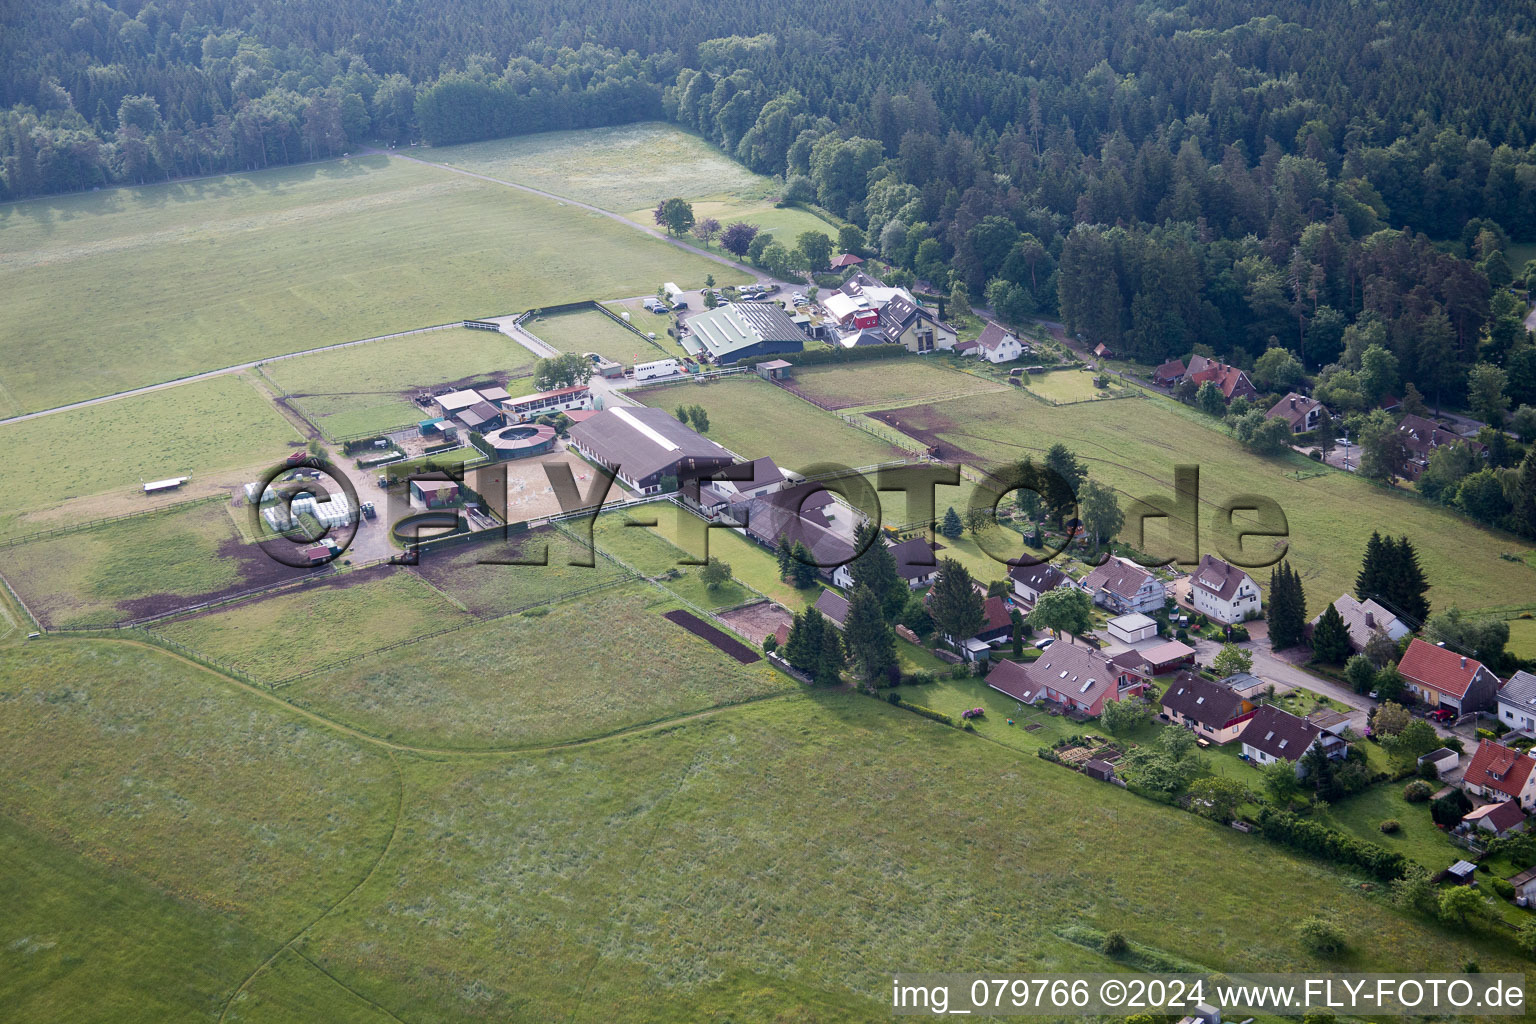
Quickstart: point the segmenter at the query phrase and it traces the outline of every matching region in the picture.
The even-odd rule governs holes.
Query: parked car
[[[1047,638],[1037,641],[1033,644],[1034,648],[1041,651],[1045,650],[1055,642],[1053,638]]]
[[[1456,717],[1454,712],[1449,709],[1443,708],[1439,708],[1430,712],[1427,717],[1435,721],[1443,723],[1451,721]]]

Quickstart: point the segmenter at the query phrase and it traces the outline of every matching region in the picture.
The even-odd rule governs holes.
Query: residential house
[[[1307,750],[1315,744],[1322,745],[1330,758],[1338,759],[1347,755],[1348,747],[1341,737],[1311,722],[1272,705],[1261,705],[1244,726],[1240,735],[1243,753],[1258,764],[1268,764],[1278,760],[1295,761],[1298,777],[1306,773],[1300,762]]]
[[[685,488],[683,494],[685,503],[696,508],[709,519],[714,520],[752,499],[765,496],[783,488],[788,483],[784,475],[769,456],[711,472],[709,480],[698,483],[696,496],[693,487]],[[728,476],[740,477],[740,479],[723,479]]]
[[[1207,553],[1191,575],[1191,597],[1195,608],[1212,619],[1227,624],[1237,623],[1259,616],[1261,605],[1260,591],[1253,579],[1243,571]]]
[[[1123,644],[1131,645],[1157,637],[1158,628],[1157,621],[1138,612],[1109,619],[1106,628],[1111,638]]]
[[[911,352],[920,354],[954,349],[957,338],[955,328],[937,319],[934,314],[911,298],[904,295],[892,298],[879,309],[878,324],[888,343],[904,345]]]
[[[1072,579],[1055,566],[1048,563],[1039,563],[1031,565],[1011,564],[1009,570],[1009,576],[1012,581],[1014,593],[1020,598],[1032,605],[1045,592],[1064,586],[1072,585]]]
[[[572,446],[585,457],[614,471],[620,481],[632,490],[642,494],[661,493],[668,477],[680,484],[738,462],[730,452],[687,427],[662,409],[624,406],[601,411],[570,428],[569,435]]]
[[[1399,422],[1398,433],[1408,452],[1407,476],[1415,480],[1428,465],[1430,454],[1439,447],[1457,444],[1465,445],[1480,458],[1487,458],[1487,447],[1479,442],[1444,429],[1429,419],[1413,414],[1406,414]]]
[[[1164,585],[1151,573],[1127,559],[1115,555],[1091,571],[1078,585],[1093,598],[1094,602],[1118,615],[1133,612],[1148,614],[1164,606],[1166,599]]]
[[[1182,359],[1174,359],[1160,365],[1153,371],[1153,380],[1154,384],[1165,387],[1170,387],[1182,381],[1186,374],[1186,366]]]
[[[1107,344],[1099,343],[1093,350],[1093,354],[1100,359],[1111,359],[1115,358],[1115,353]]]
[[[851,602],[832,591],[824,589],[818,596],[813,606],[834,625],[840,630],[844,629]]]
[[[1351,595],[1343,594],[1332,605],[1339,613],[1349,633],[1351,646],[1357,653],[1362,652],[1375,634],[1383,633],[1395,642],[1412,632],[1408,626],[1372,599],[1361,602]],[[1321,617],[1321,613],[1308,623],[1310,628],[1315,628]]]
[[[838,530],[833,520],[844,513],[845,506],[839,505],[825,488],[810,482],[782,488],[748,500],[732,509],[732,518],[742,522],[747,535],[773,551],[783,544],[801,544],[807,549],[821,576],[830,580],[835,570],[852,560],[856,551],[850,539],[857,524],[851,521],[844,529]],[[848,510],[847,514],[857,518],[857,511]]]
[[[1182,671],[1169,681],[1161,700],[1162,711],[1173,723],[1183,725],[1208,740],[1219,745],[1237,739],[1250,719],[1256,714],[1256,706],[1227,687],[1209,681],[1192,672]]]
[[[1507,879],[1514,888],[1516,898],[1526,900],[1528,905],[1532,902],[1536,902],[1536,867],[1532,867],[1516,874]]]
[[[1266,419],[1282,419],[1286,421],[1293,435],[1308,433],[1316,428],[1326,408],[1321,403],[1312,398],[1291,391],[1266,412]]]
[[[1024,348],[1018,338],[995,322],[990,321],[976,340],[975,354],[980,358],[990,363],[997,364],[1016,360],[1023,354]]]
[[[1515,673],[1496,693],[1497,713],[1499,720],[1512,731],[1536,735],[1536,675],[1522,670]]]
[[[847,253],[843,253],[833,258],[830,262],[830,267],[835,270],[858,266],[864,262],[862,258],[854,254]]]
[[[1527,815],[1516,800],[1511,799],[1500,802],[1488,803],[1476,808],[1463,817],[1456,831],[1469,832],[1475,829],[1495,837],[1502,836],[1525,829],[1527,822]]]
[[[931,545],[923,537],[914,537],[894,544],[886,543],[896,564],[896,573],[911,590],[917,590],[934,582],[938,572],[937,558]],[[835,569],[831,578],[834,584],[846,590],[851,590],[854,584],[850,564]]]
[[[986,597],[983,604],[983,619],[980,628],[971,637],[959,638],[943,633],[943,639],[958,648],[962,657],[969,661],[986,660],[988,648],[999,645],[1011,637],[1012,627],[1011,609],[1002,597]],[[924,598],[925,604],[931,596],[931,591]],[[978,593],[983,588],[977,586]]]
[[[1398,671],[1405,681],[1408,689],[1419,701],[1432,706],[1446,707],[1460,714],[1493,709],[1501,683],[1497,676],[1476,660],[1415,637],[1398,663]]]
[[[1187,371],[1187,377],[1198,385],[1209,381],[1215,385],[1228,403],[1239,397],[1254,398],[1258,392],[1245,372],[1229,365],[1200,355],[1196,355],[1191,358]]]
[[[718,365],[759,360],[768,356],[803,351],[806,334],[777,303],[744,302],[726,304],[691,316],[686,322],[687,332],[680,340],[683,347],[690,355]]]
[[[1059,704],[1076,713],[1090,717],[1099,715],[1107,701],[1124,699],[1141,694],[1146,684],[1139,676],[1119,670],[1098,652],[1061,640],[1051,645],[1037,660],[1027,663],[1000,660],[988,675],[986,681],[989,686],[1025,704],[1034,704],[1042,700]]]
[[[1462,787],[1470,794],[1498,801],[1514,799],[1527,814],[1536,809],[1536,760],[1530,755],[1489,739],[1480,740],[1463,776]]]

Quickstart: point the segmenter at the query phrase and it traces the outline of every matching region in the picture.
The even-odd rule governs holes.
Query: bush
[[[1423,803],[1428,801],[1433,793],[1432,787],[1426,782],[1422,780],[1415,780],[1405,786],[1403,792],[1404,799],[1411,803]]]
[[[1395,819],[1386,819],[1380,822],[1379,828],[1382,833],[1391,835],[1397,833],[1402,829],[1399,821]]]
[[[901,699],[899,693],[893,690],[886,694],[886,700],[893,705],[900,705]]]
[[[904,685],[925,685],[932,684],[935,680],[933,674],[927,671],[918,671],[905,676],[902,681]]]
[[[897,706],[946,725],[954,726],[955,722],[951,716],[942,712],[898,698],[896,702]]]
[[[1119,956],[1125,954],[1129,948],[1128,941],[1121,931],[1111,931],[1105,937],[1102,944],[1102,952],[1109,956]]]
[[[1495,894],[1506,900],[1512,900],[1515,895],[1515,887],[1507,880],[1496,876],[1485,881]]]
[[[1303,946],[1313,953],[1322,956],[1333,957],[1343,952],[1346,946],[1345,936],[1339,928],[1327,919],[1317,916],[1311,916],[1297,926],[1296,933]]]
[[[1235,625],[1230,628],[1229,635],[1230,642],[1239,643],[1249,641],[1251,637],[1248,629],[1241,625]]]

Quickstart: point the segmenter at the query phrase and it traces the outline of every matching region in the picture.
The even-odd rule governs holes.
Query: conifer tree
[[[818,577],[818,567],[814,564],[812,555],[802,542],[796,540],[791,549],[791,559],[790,568],[792,585],[798,589],[805,589],[814,585]]]
[[[853,593],[844,625],[843,638],[845,647],[859,677],[872,690],[896,663],[895,635],[887,621],[879,599],[867,586],[857,586]]]
[[[1385,545],[1378,531],[1373,531],[1365,549],[1360,572],[1357,577],[1355,593],[1356,598],[1361,601],[1384,598],[1386,591],[1386,566],[1383,553]]]
[[[1342,664],[1348,657],[1351,651],[1349,634],[1342,617],[1334,605],[1329,603],[1313,631],[1312,646],[1314,657],[1319,661],[1330,664]]]
[[[952,559],[941,559],[939,575],[929,595],[928,610],[937,631],[952,638],[957,642],[970,638],[980,629],[984,615],[984,598],[975,589],[972,578],[963,565]]]
[[[905,606],[909,593],[907,586],[898,574],[895,558],[880,536],[879,527],[867,521],[856,528],[855,549],[862,552],[849,566],[854,588],[867,587],[876,598],[886,619],[893,619]]]
[[[1272,571],[1267,618],[1272,649],[1281,650],[1298,645],[1303,641],[1305,620],[1305,597],[1299,574],[1289,566],[1288,561],[1283,561]]]
[[[949,539],[955,539],[961,536],[963,529],[962,521],[954,508],[950,505],[943,518],[939,530],[940,534]]]

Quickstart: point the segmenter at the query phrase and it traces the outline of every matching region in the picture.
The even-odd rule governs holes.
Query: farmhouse
[[[1048,563],[1038,563],[1032,565],[1014,564],[1010,566],[1009,576],[1012,581],[1014,592],[1018,597],[1031,604],[1038,600],[1041,594],[1062,586],[1071,585],[1072,581],[1063,571]]]
[[[1164,586],[1156,577],[1131,561],[1115,555],[1093,570],[1078,585],[1089,594],[1096,603],[1118,615],[1133,612],[1148,614],[1164,606],[1166,599]]]
[[[1521,752],[1492,740],[1483,739],[1474,753],[1463,776],[1462,787],[1470,794],[1498,801],[1514,799],[1527,814],[1536,809],[1536,761],[1530,754]]]
[[[687,322],[688,333],[682,338],[682,345],[689,354],[718,365],[800,351],[804,349],[805,333],[776,303],[729,303],[690,317]]]
[[[928,585],[936,579],[938,572],[937,560],[934,550],[927,540],[921,537],[913,537],[901,542],[887,545],[896,564],[897,575],[905,581],[910,590],[916,590]],[[851,564],[837,567],[832,576],[833,583],[849,591],[854,585]]]
[[[1372,599],[1361,602],[1351,595],[1343,594],[1332,605],[1340,613],[1349,633],[1351,646],[1355,652],[1362,652],[1375,633],[1385,633],[1390,639],[1397,641],[1411,632],[1409,627]],[[1321,617],[1321,613],[1309,622],[1309,626],[1315,628]]]
[[[990,363],[997,364],[1016,360],[1023,354],[1024,348],[1016,336],[996,323],[990,321],[976,340],[975,354],[980,358]]]
[[[1407,684],[1407,689],[1426,705],[1446,707],[1460,714],[1493,709],[1501,680],[1479,662],[1440,646],[1415,638],[1404,653],[1398,665],[1398,670]]]
[[[1307,750],[1316,743],[1322,745],[1330,758],[1339,759],[1348,753],[1348,745],[1339,736],[1308,721],[1272,705],[1261,705],[1242,728],[1241,737],[1243,753],[1258,764],[1267,764],[1279,760],[1295,761],[1298,776],[1304,776],[1306,768],[1299,762]]]
[[[663,410],[649,407],[617,407],[598,413],[571,427],[569,434],[571,443],[582,455],[614,471],[619,479],[632,490],[644,494],[661,493],[667,477],[679,484],[705,473],[735,463],[736,459],[726,449],[694,432]]]
[[[1496,696],[1498,719],[1512,731],[1536,735],[1536,675],[1522,670],[1515,673],[1499,690]]]
[[[1261,603],[1258,585],[1245,572],[1207,553],[1191,575],[1191,595],[1195,608],[1214,620],[1231,625],[1259,615]]]
[[[1146,685],[1139,677],[1120,671],[1101,655],[1088,649],[1064,642],[1053,643],[1035,662],[1024,664],[1007,660],[999,661],[985,679],[990,687],[1026,704],[1048,701],[1089,717],[1100,714],[1106,701],[1123,699],[1140,694]]]
[[[1194,355],[1188,364],[1187,377],[1197,385],[1207,382],[1213,383],[1228,402],[1239,397],[1255,397],[1258,392],[1244,371],[1221,362],[1199,355]]]
[[[1153,381],[1156,385],[1167,387],[1176,384],[1184,379],[1186,372],[1185,363],[1180,359],[1174,359],[1160,365],[1153,371]]]
[[[1202,737],[1219,745],[1237,739],[1246,724],[1256,713],[1256,706],[1227,687],[1209,681],[1191,672],[1183,671],[1170,681],[1161,700],[1162,711],[1173,723],[1183,725]]]
[[[1416,479],[1427,466],[1431,453],[1439,447],[1457,444],[1466,445],[1475,455],[1486,458],[1487,448],[1481,443],[1446,430],[1427,418],[1412,414],[1402,416],[1398,429],[1399,435],[1409,453],[1407,470],[1410,477]]]
[[[954,349],[956,342],[956,333],[953,327],[938,320],[933,314],[905,294],[892,299],[879,310],[878,325],[888,343],[902,345],[912,352],[919,354]]]
[[[792,546],[798,543],[805,547],[823,578],[831,579],[835,570],[853,559],[856,550],[850,540],[854,527],[850,524],[845,535],[835,528],[834,520],[840,507],[826,488],[814,483],[802,483],[750,499],[731,513],[738,522],[744,520],[745,534],[774,551],[784,544]]]
[[[1315,429],[1325,409],[1323,404],[1313,399],[1291,391],[1266,412],[1266,419],[1282,419],[1286,421],[1292,433],[1297,435],[1309,432]]]
[[[593,398],[589,387],[584,384],[513,398],[505,398],[500,401],[500,407],[507,415],[509,422],[519,423],[545,415],[552,415],[578,409],[587,410],[593,408]]]

